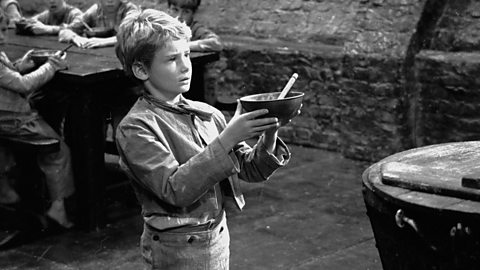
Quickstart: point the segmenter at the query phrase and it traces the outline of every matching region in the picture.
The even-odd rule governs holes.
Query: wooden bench
[[[60,147],[60,140],[53,138],[47,138],[35,137],[33,136],[29,138],[22,137],[24,138],[12,137],[0,136],[0,144],[4,145],[14,150],[25,152],[25,151],[30,152],[30,151],[35,152],[54,152],[59,151]]]

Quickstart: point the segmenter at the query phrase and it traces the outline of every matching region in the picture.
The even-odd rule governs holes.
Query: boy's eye
[[[184,56],[186,57],[190,57],[190,51],[186,52],[185,52]]]

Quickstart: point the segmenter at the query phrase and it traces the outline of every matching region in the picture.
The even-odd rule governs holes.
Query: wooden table
[[[480,141],[471,141],[440,144],[413,149],[390,156],[369,167],[363,174],[363,195],[375,238],[384,269],[480,269],[480,203],[479,199],[480,189],[462,187],[462,176],[480,173]]]
[[[124,74],[120,63],[116,57],[113,47],[93,49],[82,49],[73,46],[67,53],[67,60],[69,64],[69,69],[57,73],[52,81],[55,85],[59,85],[73,96],[71,104],[67,113],[65,131],[66,140],[71,149],[76,187],[77,205],[80,226],[88,230],[97,229],[103,227],[105,223],[104,203],[105,187],[105,162],[104,158],[105,146],[105,126],[104,101],[111,95],[115,95],[115,91],[129,82]],[[61,50],[68,45],[58,42],[57,37],[47,36],[40,36],[36,37],[16,35],[13,31],[8,30],[6,43],[2,50],[6,52],[10,59],[16,59],[32,48]],[[219,53],[200,53],[192,52],[191,56],[192,64],[194,68],[191,91],[194,98],[202,99],[204,94],[203,75],[204,64],[219,60]]]

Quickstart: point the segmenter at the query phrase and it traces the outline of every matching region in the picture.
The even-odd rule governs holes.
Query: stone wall
[[[237,98],[243,95],[262,92],[279,91],[294,71],[300,75],[293,89],[306,93],[302,114],[281,130],[281,135],[290,143],[296,143],[341,152],[347,157],[373,161],[405,149],[431,143],[469,138],[473,138],[475,125],[461,125],[469,128],[459,129],[456,119],[467,119],[473,112],[471,108],[476,100],[476,96],[465,106],[451,98],[462,93],[466,95],[474,94],[475,87],[465,87],[462,83],[476,72],[475,57],[469,58],[464,55],[454,61],[454,54],[444,55],[440,52],[457,50],[474,51],[478,46],[478,4],[472,0],[361,0],[357,1],[337,0],[267,0],[261,1],[203,0],[197,15],[198,19],[219,34],[226,44],[220,60],[207,68],[208,100]],[[143,7],[153,7],[166,10],[166,0],[135,0]],[[20,0],[29,14],[41,8],[43,0]],[[84,9],[96,0],[68,0]],[[450,114],[453,120],[445,122],[438,121],[437,111]],[[434,64],[440,64],[445,72],[433,79],[429,75],[437,71]],[[432,53],[423,50],[437,50]]]
[[[431,39],[425,45],[416,57],[415,66],[416,74],[415,81],[419,99],[418,106],[418,115],[416,124],[418,128],[418,145],[424,145],[455,141],[476,140],[480,139],[480,109],[478,105],[480,101],[480,80],[478,76],[480,69],[480,2],[471,0],[447,1]]]
[[[480,54],[471,52],[449,52],[424,50],[416,56],[417,88],[421,97],[419,101],[419,124],[422,128],[419,138],[424,145],[455,141],[480,140],[480,94],[478,90],[480,86]]]

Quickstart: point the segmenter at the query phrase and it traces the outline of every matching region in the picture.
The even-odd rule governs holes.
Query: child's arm
[[[70,29],[74,32],[78,34],[82,33],[84,27],[82,22],[83,18],[83,14],[82,11],[77,8],[73,8],[69,13],[66,20],[66,24],[61,28],[64,29]]]
[[[48,25],[46,24],[48,19],[49,13],[48,9],[32,17],[33,21],[34,21],[29,27],[33,33],[33,34],[38,35],[52,35],[56,34],[60,31],[61,27],[56,25]]]
[[[21,58],[15,61],[13,64],[17,71],[21,73],[22,74],[24,74],[34,69],[35,67],[35,65],[33,61],[30,57],[30,55],[33,51],[33,49],[30,50]]]
[[[82,48],[88,48],[86,49],[96,48],[113,46],[116,44],[117,40],[116,36],[111,36],[113,37],[103,38],[99,38],[93,37],[95,38],[90,38],[84,42]]]
[[[290,157],[290,153],[285,143],[278,138],[277,135],[280,124],[275,117],[270,119],[275,119],[276,124],[262,130],[261,135],[259,139],[253,148],[249,147],[246,143],[240,142],[235,145],[230,153],[230,158],[236,165],[236,171],[243,180],[250,182],[254,182],[265,181],[277,169],[288,163]],[[234,116],[230,122],[225,128],[220,135],[222,136],[226,133],[236,116],[240,115],[241,107],[240,101],[238,102],[237,109]],[[220,123],[220,128],[222,128],[222,124]]]
[[[93,27],[96,17],[98,17],[97,12],[98,14],[98,4],[93,4],[81,15],[79,20],[74,20],[66,29],[62,29],[59,33],[59,41],[68,43],[73,42],[77,46],[83,48],[85,43],[89,39],[82,36],[81,35],[86,28],[85,25]]]
[[[190,49],[192,51],[222,51],[223,47],[219,37],[212,31],[206,27],[195,21],[191,28],[192,32],[192,39],[189,43]]]
[[[156,124],[154,119],[131,122],[127,124],[121,124],[117,130],[117,144],[121,158],[122,166],[126,167],[133,180],[149,193],[154,195],[162,201],[177,207],[186,207],[192,204],[208,191],[213,185],[231,175],[234,165],[230,160],[226,151],[218,139],[209,144],[204,150],[185,161],[177,161],[173,147]]]
[[[66,63],[62,60],[57,59],[52,57],[44,64],[34,71],[24,75],[21,74],[17,71],[11,69],[0,63],[1,70],[0,71],[0,83],[1,87],[20,93],[28,94],[39,88],[52,79],[56,71],[66,68]]]

